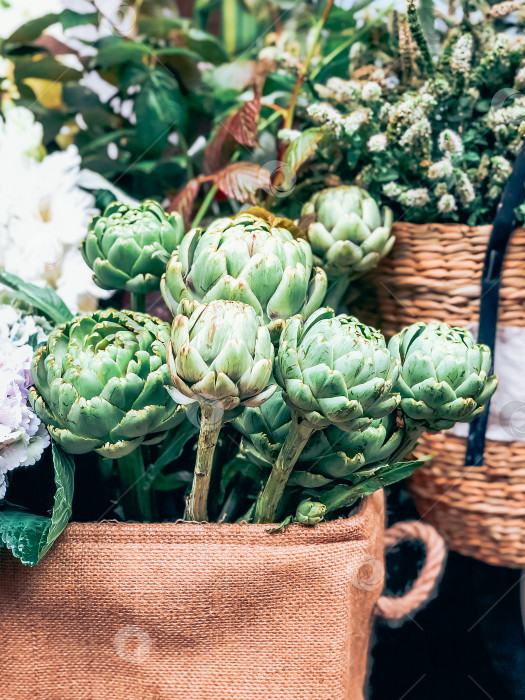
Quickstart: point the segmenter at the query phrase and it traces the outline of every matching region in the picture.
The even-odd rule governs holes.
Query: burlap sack
[[[25,568],[7,552],[0,553],[0,697],[4,700],[289,700],[362,700],[372,614],[381,592],[383,577],[384,502],[382,491],[363,501],[355,516],[310,528],[294,525],[281,533],[269,535],[265,526],[222,524],[160,524],[72,523],[37,568]]]

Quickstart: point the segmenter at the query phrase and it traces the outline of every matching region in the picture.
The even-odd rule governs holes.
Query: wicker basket
[[[499,442],[487,440],[484,465],[477,467],[464,467],[466,440],[445,434],[424,436],[418,446],[417,454],[434,454],[434,459],[415,473],[410,482],[419,513],[442,533],[450,549],[495,565],[521,568],[525,566],[525,441]],[[470,227],[463,225],[420,225],[397,223],[395,227],[396,242],[392,255],[377,268],[374,281],[381,318],[372,320],[378,323],[387,337],[416,321],[438,320],[461,326],[478,321],[481,277],[491,226]],[[525,228],[514,230],[507,250],[503,267],[498,324],[525,328]]]

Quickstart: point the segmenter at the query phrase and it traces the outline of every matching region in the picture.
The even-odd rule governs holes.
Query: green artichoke
[[[294,226],[291,222],[285,227],[282,220],[274,219],[263,210],[259,210],[266,218],[242,211],[237,217],[218,219],[205,230],[195,228],[185,236],[178,250],[169,261],[161,286],[164,299],[174,315],[178,312],[178,305],[184,299],[194,299],[204,303],[219,299],[238,301],[252,306],[263,323],[276,333],[282,327],[283,321],[297,313],[306,318],[322,304],[326,293],[327,281],[325,272],[319,268],[312,268],[312,253],[308,242],[302,238],[294,239],[290,229]]]
[[[487,346],[475,343],[472,336],[467,330],[452,327],[443,323],[434,322],[427,324],[415,323],[390,339],[389,350],[402,364],[395,388],[401,395],[401,407],[408,419],[417,423],[421,429],[436,432],[450,428],[457,422],[470,422],[482,412],[484,404],[490,399],[497,386],[497,376],[488,374],[491,367],[491,352]]]
[[[383,336],[376,330],[362,324],[354,318],[343,315],[335,316],[331,309],[321,309],[304,322],[297,316],[288,321],[281,336],[275,371],[276,380],[283,389],[285,400],[307,425],[314,429],[319,429],[331,424],[348,431],[365,428],[374,419],[380,418],[393,411],[399,402],[399,395],[392,391],[399,372],[399,363],[387,349]]]
[[[169,382],[169,373],[166,361],[166,346],[169,340],[169,325],[157,319],[144,314],[126,311],[104,310],[81,316],[59,326],[51,334],[46,345],[39,348],[33,357],[32,374],[35,386],[31,388],[29,398],[34,410],[47,427],[54,440],[69,453],[80,454],[94,450],[105,457],[120,458],[132,452],[150,434],[165,431],[181,422],[185,415],[171,399],[165,387]]]
[[[332,309],[320,309],[304,322],[299,315],[287,321],[281,336],[274,370],[277,383],[283,388],[283,396],[291,409],[292,418],[289,430],[266,484],[256,503],[255,518],[257,522],[274,522],[282,496],[295,464],[313,432],[331,425],[348,432],[366,429],[373,420],[386,416],[396,408],[401,397],[391,390],[399,372],[399,363],[387,350],[383,336],[375,330],[359,323],[356,319],[343,315],[335,317]]]
[[[364,466],[377,463],[385,464],[401,443],[403,432],[397,425],[396,417],[394,413],[374,421],[368,427],[360,431],[345,432],[333,425],[312,434],[298,458],[295,468],[287,484],[301,486],[305,488],[313,488],[325,485],[335,479],[346,479]],[[257,408],[248,408],[232,421],[232,425],[243,435],[240,448],[241,454],[256,466],[270,469],[275,462],[291,426],[292,414],[282,397],[282,390],[280,386],[267,401]]]
[[[107,207],[102,216],[95,216],[90,223],[87,235],[81,245],[81,253],[86,263],[94,271],[94,280],[98,286],[104,289],[123,289],[136,294],[145,294],[159,289],[160,279],[164,273],[170,256],[179,245],[184,235],[184,223],[179,213],[167,214],[157,202],[145,200],[136,208],[132,208],[122,203],[114,202]]]
[[[301,213],[303,225],[307,226],[308,239],[313,250],[315,263],[324,267],[330,281],[328,296],[325,303],[336,309],[347,288],[349,282],[363,275],[375,267],[381,258],[387,255],[392,248],[394,241],[391,231],[393,216],[392,211],[386,206],[381,213],[375,200],[364,190],[355,186],[340,186],[322,190],[314,195],[304,206]]]
[[[240,302],[217,300],[210,303],[197,306],[189,318],[181,313],[174,318],[168,352],[168,360],[173,388],[170,395],[181,404],[196,401],[203,403],[220,402],[225,412],[240,406],[258,406],[275,391],[275,384],[269,384],[272,373],[274,350],[268,329],[260,325],[257,314],[251,306]]]
[[[326,507],[323,503],[311,501],[309,498],[303,500],[298,506],[296,512],[296,519],[299,523],[307,525],[315,525],[323,520],[326,511]]]

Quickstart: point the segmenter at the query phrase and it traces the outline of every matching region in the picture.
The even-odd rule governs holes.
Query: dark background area
[[[520,583],[521,571],[493,566],[450,552],[437,597],[401,627],[393,629],[378,620],[375,629],[375,642],[372,649],[370,687],[370,700],[525,700],[525,636],[520,607]],[[410,581],[414,579],[424,554],[421,547],[407,543],[390,550],[386,559],[387,593],[401,595]],[[400,520],[418,518],[417,512],[405,489],[399,486],[388,491],[388,524]]]

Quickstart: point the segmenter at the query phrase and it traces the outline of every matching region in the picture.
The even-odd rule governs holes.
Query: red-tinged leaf
[[[220,124],[205,151],[204,160],[204,168],[207,173],[212,173],[223,167],[229,162],[237,144],[250,148],[256,146],[257,130],[257,124],[261,106],[261,95],[257,93],[252,100],[241,106],[239,110],[231,114]]]
[[[255,163],[245,162],[238,162],[227,166],[213,175],[212,178],[215,185],[230,198],[245,203],[257,203],[258,199],[256,195],[259,190],[270,191],[271,172]]]
[[[253,99],[243,105],[240,110],[233,115],[229,126],[232,135],[238,143],[244,146],[254,148],[257,143],[257,127],[259,115],[261,107],[261,98],[259,94],[256,94]]]
[[[180,190],[176,196],[170,198],[166,207],[168,212],[178,211],[184,219],[185,227],[189,227],[195,199],[198,193],[200,186],[200,178],[193,178]]]
[[[315,127],[306,130],[299,136],[290,143],[285,152],[283,158],[284,163],[295,172],[310,158],[315,155],[318,146],[325,135],[325,130],[319,127]]]

